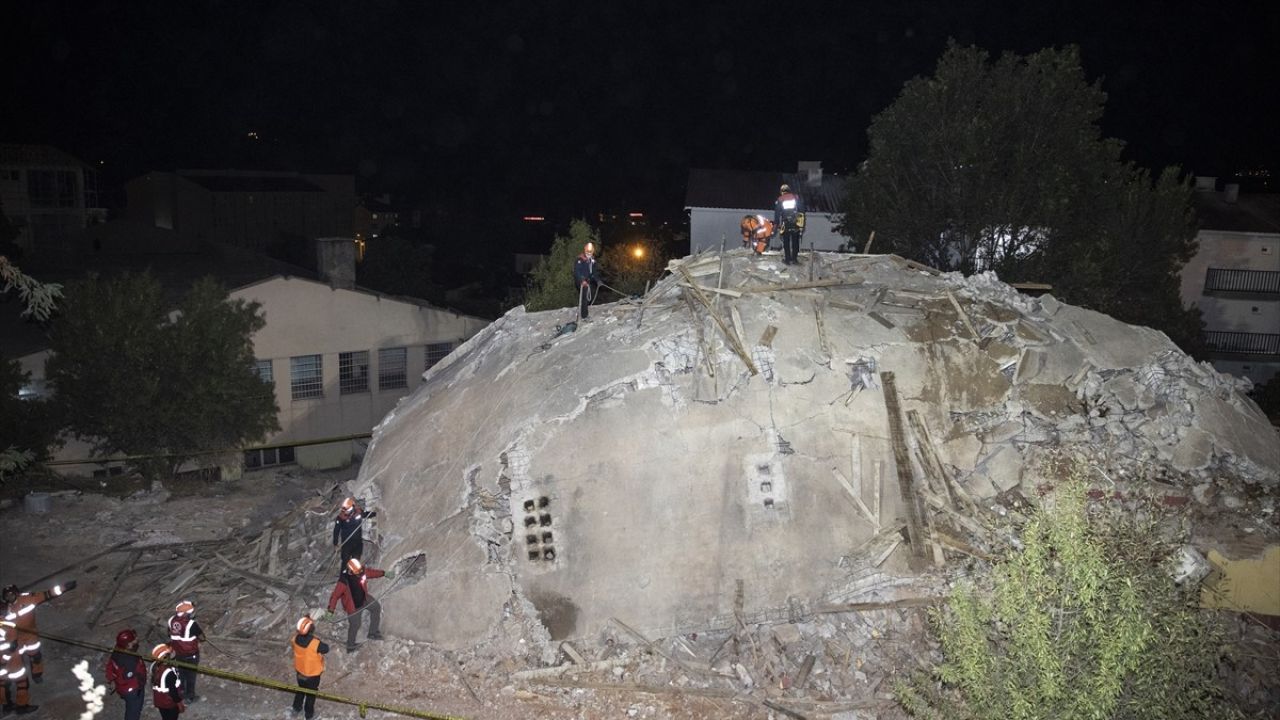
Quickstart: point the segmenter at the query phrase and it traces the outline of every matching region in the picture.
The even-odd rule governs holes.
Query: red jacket
[[[139,657],[121,652],[113,652],[106,666],[106,679],[112,686],[115,692],[122,696],[128,693],[141,690],[146,679],[147,673],[145,662]]]
[[[169,643],[178,657],[199,656],[200,641],[204,636],[201,627],[191,614],[175,614],[168,620],[168,628],[170,635]]]
[[[379,569],[371,567],[365,567],[359,578],[359,584],[365,596],[364,601],[357,605],[347,581],[347,574],[345,570],[339,578],[329,600],[328,611],[333,612],[340,599],[344,609],[349,616],[359,608],[367,604],[371,597],[368,593],[367,580],[375,578],[383,577],[385,573]]]
[[[182,697],[181,683],[177,669],[157,661],[153,664],[152,673],[152,680],[153,700],[156,707],[160,709],[170,709],[182,705]]]

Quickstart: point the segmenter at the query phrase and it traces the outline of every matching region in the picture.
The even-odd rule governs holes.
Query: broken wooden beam
[[[957,312],[964,325],[975,340],[980,340],[981,337],[970,321],[968,316],[960,305],[952,292],[948,289],[946,296],[953,307]]]
[[[688,274],[682,266],[679,270],[692,287],[688,288],[696,299],[703,305],[709,315],[725,336],[734,352],[741,358],[751,375],[758,375],[758,370],[736,333],[719,316],[715,311],[710,301]]]
[[[891,443],[894,453],[900,490],[907,517],[908,541],[913,555],[919,558],[928,558],[927,530],[925,525],[927,518],[923,511],[921,500],[916,490],[908,448],[903,430],[901,412],[894,373],[882,371],[881,376],[883,391],[888,417]]]
[[[690,288],[696,287],[699,290],[727,296],[733,298],[739,298],[743,293],[739,291],[725,288],[719,288],[707,286],[696,286],[681,282],[677,284],[681,287]]]
[[[116,595],[122,583],[123,578],[129,574],[141,555],[141,551],[134,550],[121,564],[112,578],[109,585],[109,591],[102,596],[91,613],[87,622],[88,626],[93,628]]]
[[[881,529],[879,518],[867,506],[849,481],[838,468],[833,468],[832,472],[834,476],[850,497],[863,515],[870,521],[877,532]]]

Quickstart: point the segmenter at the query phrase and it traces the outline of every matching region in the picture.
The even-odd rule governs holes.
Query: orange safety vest
[[[308,641],[305,646],[300,645],[295,641],[291,642],[295,663],[295,668],[298,674],[309,677],[316,677],[322,675],[325,664],[323,655],[319,651],[320,640],[313,636]]]

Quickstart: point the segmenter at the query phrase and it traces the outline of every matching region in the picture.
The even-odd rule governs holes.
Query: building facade
[[[78,159],[53,147],[41,145],[0,144],[0,209],[18,233],[15,242],[25,253],[47,255],[69,253],[89,222],[91,211],[96,208],[96,173]]]
[[[1214,178],[1198,178],[1194,199],[1200,224],[1198,253],[1183,267],[1181,274],[1181,294],[1184,303],[1194,305],[1201,310],[1205,326],[1205,340],[1210,351],[1212,364],[1220,371],[1248,378],[1258,385],[1264,384],[1280,371],[1280,194],[1241,194],[1237,185],[1227,185],[1224,191],[1216,191]]]

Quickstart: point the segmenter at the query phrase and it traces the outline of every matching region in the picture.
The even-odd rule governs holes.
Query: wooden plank
[[[688,288],[707,311],[709,315],[725,336],[734,352],[738,354],[752,376],[758,374],[758,370],[736,333],[729,327],[725,323],[714,310],[711,303],[687,274],[684,269],[680,269],[687,279],[685,280],[695,287]]]
[[[163,594],[168,595],[172,595],[178,593],[203,571],[207,564],[206,562],[201,562],[197,564],[193,563],[187,566],[174,581],[164,588]]]
[[[803,688],[814,665],[817,657],[813,654],[809,654],[803,661],[799,672],[793,685],[794,688],[799,689]]]
[[[645,694],[688,696],[729,699],[736,699],[739,692],[734,689],[686,687],[682,688],[652,685],[616,683],[568,679],[548,676],[529,679],[522,679],[529,683],[545,686],[579,688],[595,690],[625,692]]]
[[[907,516],[908,541],[914,556],[920,558],[928,557],[927,531],[925,525],[926,517],[922,511],[919,495],[916,491],[909,453],[904,434],[895,377],[893,372],[882,372],[881,377],[889,424],[891,444],[894,452],[900,491]]]
[[[863,254],[869,254],[871,248],[875,237],[876,231],[873,230],[870,234],[867,242],[863,250]]]
[[[823,318],[822,307],[820,301],[814,300],[813,305],[817,331],[821,353],[830,360],[831,355]]]
[[[135,550],[123,561],[110,581],[109,589],[96,604],[94,609],[90,614],[87,624],[90,627],[94,627],[117,593],[122,583],[122,579],[129,574],[143,552]]]
[[[877,312],[868,312],[866,315],[881,325],[888,329],[894,329],[895,325]]]
[[[905,598],[891,601],[858,603],[844,603],[820,606],[811,611],[816,614],[825,614],[845,612],[864,612],[893,609],[899,609],[934,606],[945,603],[947,599],[944,595],[937,597],[925,597]]]
[[[43,582],[86,565],[93,561],[112,553],[119,551],[133,542],[132,540],[126,540],[93,555],[75,562],[46,575],[23,584],[20,586],[24,591],[29,590]]]
[[[569,641],[563,641],[560,646],[560,649],[577,665],[585,665],[586,661],[583,657]]]
[[[656,643],[650,640],[636,630],[617,618],[611,616],[611,620],[626,632],[649,649],[675,664],[687,672],[719,676],[719,673],[709,669],[704,669],[692,666],[664,650]]]
[[[614,658],[586,664],[567,663],[549,668],[542,668],[517,672],[512,674],[512,679],[519,681],[531,681],[557,677],[569,673],[590,672],[609,669],[628,662],[627,658]]]
[[[873,560],[872,565],[877,568],[883,565],[886,560],[892,555],[901,544],[901,540],[896,540],[883,551]]]
[[[968,316],[960,305],[952,292],[948,290],[946,293],[946,297],[957,312],[964,325],[975,340],[982,339],[970,321]]]
[[[828,299],[828,305],[839,308],[856,312],[861,312],[865,309],[861,305],[836,299]]]
[[[739,338],[744,338],[746,337],[743,324],[740,313],[736,305],[730,306],[730,314],[733,326]]]
[[[697,338],[699,345],[708,374],[713,378],[715,377],[715,369],[714,360],[708,344],[705,339],[703,329],[704,325],[702,317],[698,313],[692,298],[689,293],[681,293],[687,305],[693,320],[697,326]]]
[[[741,297],[743,293],[739,291],[725,288],[718,288],[707,286],[696,286],[699,290],[726,296],[733,298],[737,298]],[[681,287],[691,288],[695,286],[682,282],[677,284]]]
[[[872,524],[878,533],[880,529],[880,524],[878,519],[865,504],[848,480],[838,468],[833,468],[832,472],[834,476],[840,484],[846,491],[857,507],[862,513]]]
[[[778,329],[776,326],[769,325],[764,330],[757,344],[766,347],[770,347]]]

